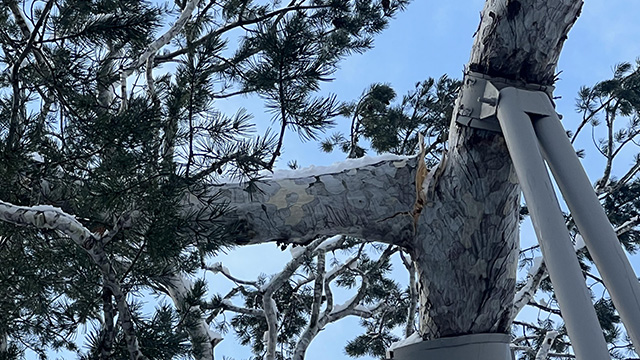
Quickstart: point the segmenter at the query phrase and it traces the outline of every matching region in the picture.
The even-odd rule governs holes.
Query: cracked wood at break
[[[290,243],[307,243],[321,235],[341,234],[403,246],[412,255],[418,274],[420,301],[420,334],[426,339],[477,333],[509,333],[515,288],[519,228],[518,219],[520,190],[502,134],[459,126],[453,118],[449,141],[449,150],[436,172],[426,175],[426,200],[414,226],[413,218],[416,202],[417,157],[404,163],[389,161],[336,173],[303,178],[268,181],[258,186],[260,191],[249,194],[242,185],[219,185],[222,198],[235,208],[226,220],[230,223],[235,222],[233,230],[239,244],[250,244],[271,241]],[[509,0],[487,0],[467,69],[520,82],[547,85],[553,84],[559,54],[569,30],[580,13],[583,1]]]
[[[211,191],[219,194],[221,200],[229,203],[232,208],[226,212],[225,218],[234,223],[234,235],[238,244],[252,244],[270,241],[281,241],[289,243],[307,243],[319,236],[340,234],[393,244],[406,244],[414,238],[414,226],[411,214],[415,201],[415,175],[418,162],[417,157],[399,160],[390,160],[339,172],[298,178],[267,180],[257,184],[258,190],[249,193],[246,184],[227,184],[213,187]]]
[[[515,286],[519,229],[518,219],[520,190],[502,134],[460,126],[452,119],[447,157],[442,172],[434,188],[432,208],[424,208],[413,249],[409,249],[415,261],[419,275],[420,301],[420,330],[424,339],[478,333],[509,333]],[[509,0],[488,0],[485,4],[467,68],[474,71],[527,83],[549,85],[553,83],[559,55],[569,30],[580,13],[583,1]]]

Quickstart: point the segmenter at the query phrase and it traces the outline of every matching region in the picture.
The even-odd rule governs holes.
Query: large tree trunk
[[[259,187],[264,191],[252,198],[237,185],[222,186],[222,194],[236,209],[232,216],[239,243],[274,241],[306,243],[318,235],[340,233],[404,246],[415,260],[419,275],[420,291],[421,333],[424,339],[479,333],[508,333],[515,283],[518,243],[519,187],[502,134],[459,126],[454,122],[451,127],[448,152],[439,168],[428,175],[424,183],[416,161],[386,161],[378,164],[331,174],[296,179],[269,181]],[[524,84],[551,85],[562,45],[581,10],[582,1],[512,0],[487,0],[467,69]]]
[[[435,185],[431,207],[424,211],[412,253],[417,264],[420,277],[421,305],[421,330],[424,339],[479,333],[509,332],[519,244],[518,235],[519,187],[504,139],[501,134],[459,126],[453,122],[451,129],[448,152],[441,176]],[[526,84],[552,85],[560,52],[569,30],[580,13],[583,1],[507,0],[488,0],[481,15],[482,19],[472,50],[468,69],[495,77],[499,77]]]

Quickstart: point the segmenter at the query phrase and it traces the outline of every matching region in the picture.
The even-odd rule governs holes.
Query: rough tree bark
[[[511,321],[518,246],[519,187],[502,134],[459,126],[452,121],[449,142],[449,150],[440,165],[426,174],[420,171],[420,157],[407,160],[387,160],[374,164],[316,176],[271,180],[259,185],[260,191],[249,193],[239,185],[220,186],[221,196],[236,209],[229,216],[240,244],[270,241],[305,243],[320,235],[345,234],[404,246],[415,262],[419,276],[421,335],[426,339],[477,333],[508,333]],[[483,9],[467,69],[522,84],[552,85],[559,56],[568,32],[580,13],[583,1],[507,0],[488,0]]]

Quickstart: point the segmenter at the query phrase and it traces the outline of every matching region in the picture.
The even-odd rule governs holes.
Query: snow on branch
[[[381,157],[372,163],[353,168],[354,162],[337,163],[334,167],[291,172],[281,176],[277,173],[271,178],[265,178],[249,184],[230,183],[211,186],[210,191],[230,207],[221,220],[226,222],[238,244],[254,244],[275,241],[291,244],[307,244],[322,236],[331,236],[337,233],[371,241],[400,244],[409,244],[414,238],[414,226],[411,212],[416,201],[415,176],[418,161],[417,157],[388,159]],[[190,198],[193,206],[201,206],[198,199]],[[296,256],[301,250],[294,249],[292,255]]]
[[[423,341],[423,340],[422,336],[417,332],[415,332],[408,337],[399,341],[392,343],[387,350],[387,358],[392,358],[393,351],[398,348],[418,343]]]
[[[534,262],[529,270],[526,282],[520,290],[518,290],[514,297],[513,308],[511,315],[511,320],[513,320],[520,312],[533,298],[541,282],[546,276],[546,267],[544,263],[543,258],[541,256],[534,258]]]
[[[19,206],[0,201],[0,220],[22,226],[32,226],[41,229],[57,230],[68,236],[79,245],[86,249],[92,248],[97,237],[81,224],[75,217],[64,212],[59,208],[46,205],[41,205],[29,207]]]
[[[146,65],[146,79],[149,93],[153,99],[155,92],[152,70],[154,57],[159,50],[166,45],[182,30],[200,1],[201,0],[190,0],[185,6],[181,14],[174,24],[162,35],[149,45],[145,51],[132,66],[122,70],[120,75],[122,99],[119,111],[120,114],[125,111],[127,107],[127,78],[135,71]]]
[[[156,54],[161,48],[169,43],[182,29],[188,20],[198,4],[200,0],[190,0],[185,6],[180,16],[172,26],[161,36],[148,46],[147,50],[139,57],[137,62],[130,68],[126,70],[126,76],[131,75],[134,71],[147,63],[148,59]]]
[[[621,225],[615,228],[616,235],[620,236],[621,235],[631,230],[635,227],[639,225],[640,225],[640,216],[635,216],[630,219]]]
[[[141,353],[129,307],[126,301],[126,295],[122,290],[115,271],[104,249],[99,237],[87,229],[72,215],[66,213],[60,209],[49,205],[41,205],[29,207],[20,206],[0,201],[0,220],[20,226],[31,226],[39,229],[57,231],[67,236],[79,246],[83,248],[102,272],[105,286],[111,291],[116,301],[120,317],[120,321],[131,360],[142,360],[147,358]]]
[[[233,282],[237,284],[247,285],[252,286],[258,289],[259,287],[258,283],[253,281],[246,281],[233,276],[227,267],[220,262],[218,262],[211,265],[207,265],[203,266],[203,270],[208,270],[214,273],[214,274],[219,273],[223,275],[228,279]]]

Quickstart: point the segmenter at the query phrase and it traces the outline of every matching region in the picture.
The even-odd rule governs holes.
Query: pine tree
[[[229,246],[268,241],[302,245],[311,252],[319,236],[342,234],[404,247],[411,255],[420,289],[420,336],[426,339],[480,332],[510,332],[513,307],[529,304],[549,314],[558,314],[543,264],[526,251],[520,254],[531,275],[521,284],[515,284],[516,235],[520,203],[501,135],[448,124],[458,83],[446,77],[421,83],[397,105],[391,105],[397,95],[388,85],[374,84],[354,104],[341,104],[334,96],[318,97],[320,83],[329,79],[341,58],[370,48],[373,37],[407,1],[315,1],[289,3],[230,0],[222,2],[179,1],[163,7],[140,1],[49,1],[32,7],[14,0],[5,0],[0,7],[0,61],[6,70],[0,77],[0,220],[1,273],[0,354],[7,359],[19,358],[27,346],[45,358],[48,349],[67,348],[86,358],[211,358],[219,336],[209,330],[210,317],[230,305],[221,298],[206,299],[207,283],[188,276],[208,267],[207,257]],[[552,4],[534,1],[487,2],[468,69],[530,83],[550,85],[565,35],[575,20],[583,3]],[[625,246],[632,251],[637,245],[638,161],[618,179],[611,167],[622,147],[634,143],[638,125],[637,69],[624,63],[617,67],[613,79],[582,90],[578,99],[584,125],[598,126],[597,116],[604,116],[606,138],[597,145],[608,163],[596,187]],[[322,144],[326,151],[336,146],[353,158],[367,152],[361,141],[368,138],[373,150],[409,154],[419,147],[419,131],[430,141],[419,158],[396,158],[316,178],[271,181],[253,178],[260,169],[271,169],[280,154],[287,129],[314,141],[338,115],[347,115],[353,123],[349,138],[338,134]],[[323,305],[313,284],[290,317],[277,317],[287,294],[294,293],[285,285],[244,295],[246,313],[236,319],[237,329],[249,325],[248,341],[272,359],[276,344],[293,349],[295,340],[313,326],[302,327],[301,315],[320,318],[313,308]],[[565,352],[569,344],[560,320],[551,317],[537,323],[515,322],[516,343],[525,359]],[[215,100],[255,93],[266,101],[277,127],[273,135],[251,137],[251,116],[241,109],[232,115],[216,111]],[[283,209],[273,202],[272,183],[295,194],[302,184],[312,192],[315,208],[330,207],[333,214],[308,213],[304,203]],[[617,347],[629,348],[618,329],[619,320],[609,299],[600,296],[594,303],[607,339]],[[547,36],[514,36],[510,26],[526,15],[539,19],[531,33],[544,31]],[[94,323],[90,350],[83,354],[71,339],[79,325]],[[166,296],[173,304],[160,306],[150,315],[144,313],[138,300],[149,292]],[[378,312],[363,326],[382,324],[386,331],[401,323],[410,310],[401,311],[382,322]],[[400,291],[374,271],[378,294],[366,294],[374,301]],[[479,269],[493,276],[478,282],[475,265],[499,257],[508,267]],[[365,258],[341,280],[346,287],[376,262]],[[374,340],[366,334],[351,342],[346,351],[357,356]],[[309,273],[322,274],[322,251],[305,258]],[[281,320],[293,322],[281,332],[268,332],[269,340],[260,342],[265,329]],[[219,175],[249,179],[240,185],[215,185]],[[471,240],[480,241],[485,252],[473,253],[458,246]],[[266,214],[274,226],[257,226],[247,214]],[[502,216],[486,215],[480,203],[500,204]],[[590,278],[590,254],[577,246],[586,275]],[[550,295],[550,304],[537,303],[532,296],[538,288]],[[378,356],[390,336],[369,347]],[[581,241],[569,215],[566,219],[578,245]],[[473,281],[474,291],[451,283]],[[340,202],[331,193],[353,191]],[[631,118],[631,123],[621,129],[615,120]],[[461,212],[465,215],[462,224],[451,221]],[[417,186],[426,177],[431,178],[426,189]],[[244,202],[227,204],[225,200],[247,198]],[[539,10],[554,6],[544,17]],[[341,189],[358,183],[361,189]],[[513,305],[513,290],[520,289]]]
[[[188,277],[204,267],[208,256],[237,242],[218,220],[228,209],[207,187],[221,175],[236,178],[253,178],[260,169],[271,169],[280,153],[287,128],[314,140],[343,109],[336,97],[316,95],[321,82],[329,80],[340,60],[352,53],[366,51],[394,13],[405,8],[406,0],[393,1],[382,8],[379,1],[294,1],[287,3],[243,0],[211,1],[186,0],[164,5],[136,0],[64,1],[37,3],[7,0],[0,5],[0,64],[8,70],[0,74],[0,211],[2,244],[0,346],[3,358],[19,358],[27,347],[46,359],[48,349],[64,348],[81,353],[72,337],[80,324],[96,325],[89,337],[91,348],[82,358],[168,359],[188,356],[210,360],[219,337],[210,331],[203,306],[206,287],[202,281],[189,282]],[[215,100],[254,93],[265,100],[278,127],[274,134],[252,136],[252,116],[242,109],[227,115],[217,110]],[[139,301],[147,293],[165,294],[174,304],[159,307],[150,315],[143,313]]]
[[[601,197],[605,208],[623,246],[631,254],[637,252],[640,245],[637,228],[640,221],[637,208],[640,195],[637,174],[640,169],[637,153],[631,167],[625,168],[618,178],[611,179],[613,164],[625,161],[619,157],[623,151],[637,151],[638,118],[640,86],[638,65],[634,66],[629,63],[622,63],[615,66],[612,79],[599,82],[592,87],[583,87],[577,97],[576,109],[582,116],[575,132],[567,132],[573,143],[586,125],[592,125],[595,134],[608,135],[598,140],[595,154],[588,154],[583,150],[577,150],[580,157],[602,155],[605,160],[601,178],[594,184],[594,189]],[[449,121],[460,82],[443,75],[438,82],[433,79],[417,83],[416,87],[395,104],[395,92],[389,85],[373,84],[363,94],[347,114],[353,122],[349,136],[337,133],[322,142],[321,149],[329,152],[337,148],[350,156],[355,154],[359,157],[370,151],[378,153],[416,154],[419,133],[424,134],[428,148],[425,155],[426,164],[436,164],[445,148]],[[568,353],[570,344],[553,292],[553,287],[547,275],[538,245],[520,251],[519,267],[529,269],[529,275],[520,281],[512,316],[516,324],[512,328],[515,348],[521,350],[521,359],[537,359],[547,336],[553,332],[553,345],[545,350],[558,356]],[[613,350],[612,357],[616,359],[627,359],[632,349],[630,341],[625,339],[621,321],[611,300],[601,292],[603,283],[593,270],[593,262],[569,213],[566,220],[576,243],[576,249],[585,277],[593,289],[594,305],[607,341]],[[368,353],[374,356],[384,356],[384,351],[375,352],[367,341],[355,341],[346,348],[351,355]],[[540,313],[537,320],[518,316],[524,307],[531,307]],[[364,137],[370,145],[370,150],[358,146],[359,137]],[[528,216],[528,209],[524,206],[520,209],[521,220]],[[606,131],[599,130],[602,124],[606,127]],[[354,354],[349,349],[358,349]]]
[[[516,284],[517,228],[521,216],[526,216],[526,209],[520,209],[519,191],[503,138],[500,134],[466,127],[452,123],[448,137],[446,154],[436,166],[426,169],[421,157],[410,159],[396,158],[310,177],[305,175],[276,178],[258,189],[263,191],[252,198],[242,196],[242,189],[235,186],[223,186],[227,198],[241,198],[228,220],[230,224],[240,224],[237,234],[242,242],[253,243],[287,239],[293,244],[309,244],[316,236],[328,236],[338,233],[403,246],[411,255],[419,274],[420,304],[420,335],[426,339],[481,333],[510,333],[514,315],[528,303],[546,276],[544,263],[523,256],[526,265],[531,263],[530,276],[521,284]],[[467,70],[524,84],[552,85],[556,79],[555,66],[568,30],[578,17],[582,3],[550,3],[538,1],[494,1],[486,3]],[[364,92],[362,97],[347,109],[353,124],[349,138],[338,133],[323,142],[322,148],[329,151],[337,146],[351,157],[361,157],[367,150],[357,142],[363,137],[371,141],[373,147],[397,143],[395,131],[390,134],[384,126],[398,119],[388,107],[396,94],[387,86],[377,84]],[[634,142],[627,136],[634,133],[637,110],[627,103],[635,97],[629,87],[633,76],[625,83],[622,74],[617,80],[597,86],[595,92],[583,91],[593,102],[607,102],[602,108],[592,107],[585,117],[587,124],[593,112],[605,111],[609,134],[599,147],[609,163],[620,146]],[[525,331],[536,331],[535,337],[524,336],[526,356],[546,357],[554,339],[563,333],[559,319],[537,324],[525,324]],[[596,302],[596,311],[600,317],[607,340],[615,340],[617,319],[607,299]],[[307,195],[303,203],[281,207],[278,200],[282,193]],[[616,137],[617,126],[612,125],[618,111],[625,116],[631,115],[632,123]],[[617,230],[621,235],[637,226],[637,219],[629,216]],[[265,220],[252,218],[259,204],[271,225],[267,227],[260,226]],[[630,186],[639,168],[634,163],[623,177]],[[615,184],[606,171],[596,190]],[[577,244],[582,243],[572,220],[568,216],[567,221]],[[549,315],[559,313],[554,302],[546,311]],[[565,351],[567,342],[559,341],[556,350]],[[615,105],[618,101],[607,101],[608,96],[618,96],[620,108]],[[629,348],[629,343],[621,339],[621,346]],[[373,132],[365,134],[367,124]],[[523,21],[531,27],[519,27]],[[585,271],[589,271],[587,262],[583,262]],[[519,290],[514,304],[513,293]]]

